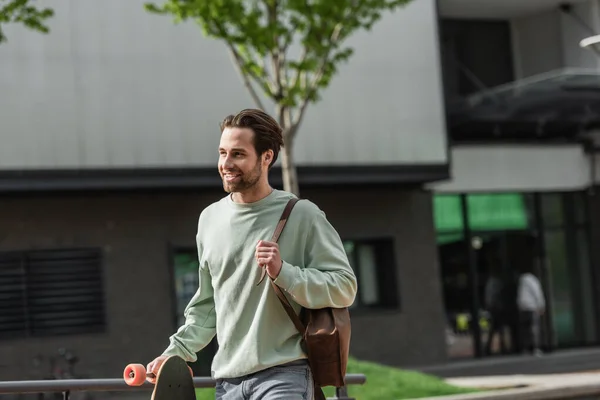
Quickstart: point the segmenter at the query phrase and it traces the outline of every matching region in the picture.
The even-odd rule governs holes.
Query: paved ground
[[[462,378],[447,378],[447,382],[458,386],[484,389],[483,392],[461,395],[444,396],[425,399],[420,400],[568,400],[597,400],[600,396],[600,372],[593,372],[589,373],[550,374],[540,375],[510,375]]]
[[[469,387],[487,389],[494,389],[528,387],[549,387],[576,386],[594,384],[600,383],[600,372],[589,372],[587,373],[553,374],[535,375],[511,375],[491,376],[475,377],[447,378],[446,381],[451,384],[463,387]]]
[[[435,399],[453,400],[482,399],[538,400],[543,399],[578,399],[583,400],[598,399],[600,391],[600,348],[557,351],[537,357],[528,355],[506,356],[450,362],[446,364],[411,369],[417,370],[444,378],[448,383],[458,386],[479,388],[490,390],[480,394],[449,396]]]
[[[528,355],[498,356],[485,358],[450,362],[442,365],[436,365],[424,367],[415,367],[411,369],[445,378],[463,377],[492,376],[519,375],[536,375],[596,371],[600,371],[600,347],[574,350],[563,350],[545,354],[539,357]]]

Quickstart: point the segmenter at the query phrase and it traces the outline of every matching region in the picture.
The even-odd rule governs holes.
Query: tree
[[[30,29],[44,33],[49,33],[49,28],[43,22],[54,15],[54,11],[49,8],[43,8],[39,9],[32,5],[33,0],[0,0],[0,43],[7,41],[7,39],[3,32],[2,27],[3,24],[12,23],[21,23]]]
[[[299,195],[299,188],[293,154],[293,144],[309,103],[316,103],[320,98],[320,92],[328,86],[341,63],[347,61],[353,53],[353,49],[343,45],[344,41],[354,33],[362,29],[370,30],[385,11],[392,11],[411,0],[170,0],[165,0],[161,6],[150,3],[144,5],[148,11],[159,14],[171,15],[176,23],[192,19],[200,26],[206,36],[224,41],[232,56],[233,61],[257,107],[266,111],[257,90],[261,90],[275,105],[275,115],[283,129],[284,145],[281,155],[284,189]],[[291,56],[291,49],[298,50],[296,58]]]

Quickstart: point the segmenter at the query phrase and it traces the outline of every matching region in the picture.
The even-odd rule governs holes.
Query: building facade
[[[443,363],[456,358],[488,356],[485,347],[492,318],[486,308],[485,287],[493,269],[509,279],[529,267],[541,278],[548,303],[543,340],[545,350],[597,344],[600,334],[598,301],[600,253],[591,246],[600,226],[600,206],[595,193],[599,172],[594,153],[596,71],[600,60],[591,50],[578,48],[578,41],[600,30],[599,1],[579,1],[562,9],[554,0],[520,2],[492,1],[484,9],[478,0],[415,0],[399,11],[385,15],[373,30],[350,38],[356,54],[342,67],[318,104],[309,107],[294,149],[299,171],[301,196],[316,201],[339,231],[360,284],[353,312],[352,354],[357,358],[405,367]],[[234,69],[224,44],[205,38],[193,23],[175,25],[167,18],[146,13],[142,1],[55,0],[50,34],[43,36],[11,25],[5,29],[10,42],[0,46],[0,296],[0,379],[41,378],[48,368],[33,361],[67,347],[79,357],[79,372],[96,377],[118,377],[127,362],[147,362],[162,351],[182,320],[182,310],[197,285],[195,235],[198,215],[204,207],[224,196],[216,169],[219,121],[226,115],[254,105]],[[207,376],[216,342],[200,352],[196,371]],[[279,163],[270,176],[276,187],[282,187]],[[510,323],[505,328],[515,350]],[[489,353],[497,354],[497,342]]]
[[[65,347],[78,356],[80,373],[96,377],[119,377],[125,363],[150,361],[164,349],[181,320],[181,311],[193,291],[196,277],[195,232],[201,209],[225,195],[217,171],[218,124],[224,116],[253,105],[222,43],[206,39],[192,22],[175,26],[169,18],[148,14],[140,1],[56,0],[49,35],[40,35],[11,25],[5,28],[9,41],[0,48],[0,113],[2,145],[0,149],[0,258],[3,300],[0,309],[0,378],[5,379],[39,378],[49,373],[47,364],[33,366],[39,355],[45,360]],[[294,146],[302,196],[317,202],[340,233],[361,283],[353,314],[353,356],[391,364],[443,362],[446,357],[443,304],[435,243],[432,192],[422,185],[447,178],[449,169],[435,1],[420,0],[393,14],[386,15],[372,31],[358,34],[349,41],[357,50],[350,63],[343,65],[320,102],[309,108]],[[196,371],[207,376],[214,343],[201,353]],[[279,163],[270,177],[276,187],[282,187]],[[381,45],[394,36],[394,50]]]
[[[598,218],[596,143],[598,112],[597,98],[599,57],[595,49],[579,47],[580,40],[600,32],[600,3],[596,1],[557,2],[548,0],[525,2],[492,2],[485,8],[471,1],[440,0],[440,37],[449,138],[451,143],[451,179],[428,186],[434,190],[435,219],[446,315],[451,335],[448,345],[448,358],[467,358],[501,354],[503,350],[498,336],[488,343],[493,320],[486,294],[487,283],[500,276],[507,290],[502,300],[509,311],[501,320],[507,352],[520,351],[519,329],[514,298],[519,275],[530,270],[541,280],[547,305],[542,321],[542,347],[547,351],[564,348],[597,345],[599,340],[598,292],[600,260],[592,245],[597,240]]]

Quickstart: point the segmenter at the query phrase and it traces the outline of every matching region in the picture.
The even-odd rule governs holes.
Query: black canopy
[[[481,91],[448,105],[447,116],[451,136],[455,140],[493,140],[530,141],[534,139],[565,139],[570,140],[577,139],[581,133],[600,126],[600,72],[595,70],[565,69],[531,77],[494,88]]]

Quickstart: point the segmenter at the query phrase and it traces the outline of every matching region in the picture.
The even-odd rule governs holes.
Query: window
[[[442,19],[440,26],[441,49],[446,99],[450,101],[485,89],[514,81],[514,74],[512,62],[512,47],[510,27],[510,22],[503,20],[480,20]]]
[[[440,54],[442,68],[448,132],[453,142],[480,141],[501,141],[509,139],[539,139],[539,123],[531,124],[522,116],[526,112],[513,111],[514,102],[506,101],[505,96],[511,98],[512,92],[497,93],[492,96],[489,90],[514,81],[513,55],[510,20],[484,20],[442,19],[440,23]],[[466,97],[476,93],[487,94],[486,100],[492,99],[494,101],[472,102]]]
[[[357,277],[358,283],[358,292],[355,302],[351,308],[394,308],[398,306],[398,297],[396,291],[396,280],[393,241],[390,239],[375,239],[371,240],[352,240],[344,241],[344,246],[351,265]]]
[[[493,319],[486,302],[486,286],[493,276],[505,282],[506,298],[514,305],[519,274],[532,271],[540,278],[547,301],[547,309],[543,319],[542,343],[552,348],[596,343],[598,337],[596,307],[598,303],[594,287],[593,266],[590,262],[589,211],[585,192],[563,193],[484,193],[435,196],[434,206],[445,307],[450,328],[462,338],[448,343],[448,353],[451,358],[473,357],[482,349],[488,338],[490,323]],[[460,197],[465,195],[469,227],[472,238],[480,238],[479,244],[473,240],[466,241]],[[519,352],[518,342],[508,329],[509,351]],[[466,324],[475,313],[479,314],[479,324]],[[491,352],[500,352],[501,348],[492,346]],[[477,296],[472,296],[475,288]]]
[[[540,193],[541,225],[545,242],[545,259],[549,276],[548,282],[550,289],[547,294],[550,299],[553,328],[558,346],[566,346],[593,343],[596,337],[596,324],[595,305],[597,301],[593,289],[593,273],[590,258],[589,239],[588,235],[586,194],[582,192],[569,192],[565,193]]]
[[[189,302],[197,290],[199,285],[199,264],[196,249],[192,248],[180,248],[173,251],[174,284],[175,288],[176,306],[176,329],[185,323],[184,311]],[[209,376],[211,373],[211,365],[218,346],[216,336],[204,349],[197,353],[197,361],[193,363],[189,363],[196,376]]]
[[[199,270],[198,257],[195,250],[181,250],[174,253],[174,273],[175,283],[176,305],[176,321],[178,327],[185,323],[185,319],[184,312],[186,307],[198,288],[199,282],[198,276]]]
[[[10,337],[64,335],[102,332],[105,326],[104,298],[101,265],[101,251],[82,249],[74,250],[25,251],[0,253],[0,337],[6,338]]]

